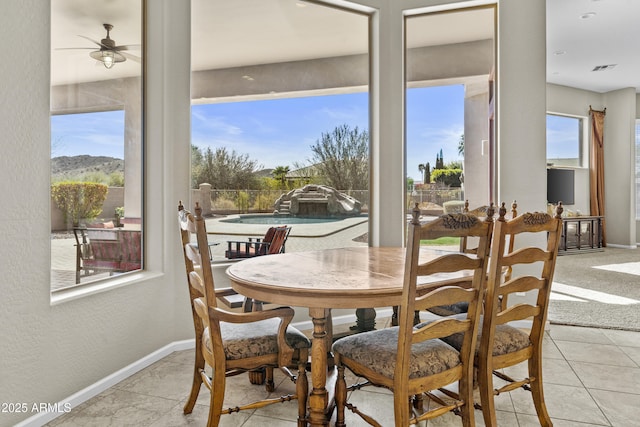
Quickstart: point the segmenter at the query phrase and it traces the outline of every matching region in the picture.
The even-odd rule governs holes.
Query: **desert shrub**
[[[108,185],[111,187],[124,187],[124,174],[121,172],[112,172],[109,176],[108,181]]]
[[[255,199],[253,206],[254,211],[267,211],[272,210],[274,206],[274,202],[275,202],[271,196],[267,194],[258,194]]]
[[[237,209],[242,213],[244,213],[248,212],[249,204],[249,195],[248,193],[244,191],[240,191],[237,195],[235,201]]]
[[[88,172],[82,175],[82,181],[90,183],[98,183],[109,184],[109,177],[104,172],[100,171],[91,171],[93,172]]]
[[[108,185],[94,182],[77,182],[65,181],[52,184],[51,189],[52,197],[57,207],[62,210],[66,222],[71,221],[74,226],[79,225],[82,219],[90,220],[96,218],[102,211],[102,207],[107,195],[108,189]]]
[[[224,197],[218,197],[214,200],[212,200],[212,209],[216,211],[230,211],[234,210],[236,205],[235,204],[234,200]]]

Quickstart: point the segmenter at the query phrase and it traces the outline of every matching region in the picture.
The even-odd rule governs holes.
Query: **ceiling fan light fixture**
[[[116,63],[123,62],[127,59],[122,55],[116,51],[105,49],[101,49],[91,52],[90,51],[90,56],[94,59],[103,63],[104,67],[108,69],[112,68]]]

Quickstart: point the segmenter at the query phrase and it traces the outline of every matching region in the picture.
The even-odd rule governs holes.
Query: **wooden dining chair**
[[[472,354],[476,341],[482,298],[487,277],[486,271],[493,220],[483,221],[474,216],[465,214],[448,214],[423,225],[419,223],[419,211],[416,206],[409,228],[407,243],[403,291],[399,316],[399,326],[354,335],[337,340],[332,346],[338,371],[336,386],[336,426],[345,426],[345,408],[349,409],[374,426],[381,424],[347,401],[347,392],[369,384],[393,390],[395,426],[403,426],[436,417],[450,411],[460,412],[464,426],[474,426]],[[420,259],[420,239],[473,236],[480,238],[477,254],[462,254],[455,252],[445,252],[431,259]],[[469,309],[463,318],[443,318],[418,328],[414,328],[414,312],[438,305],[451,304],[460,301],[469,302]],[[466,271],[472,274],[471,287],[451,286],[436,287],[419,295],[417,284],[440,279],[448,273],[460,273]],[[429,391],[457,382],[460,391],[459,398],[452,403],[448,403]],[[464,336],[464,344],[459,351],[438,339],[459,332]],[[345,368],[366,379],[365,383],[347,387],[345,379]],[[423,393],[439,404],[437,408],[423,411],[421,404]]]
[[[428,311],[440,316],[449,316],[467,312],[468,305],[465,303],[458,303],[450,306],[444,306],[434,307]],[[471,214],[483,218],[490,217],[494,217],[495,213],[494,203],[469,210],[469,203],[466,199],[463,212]],[[475,253],[478,246],[470,246],[470,240],[466,237],[460,238],[460,252],[465,253]],[[512,235],[507,237],[507,243],[505,246],[506,253],[513,252],[516,237]],[[505,203],[503,201],[498,210],[498,214],[500,218],[505,218],[507,212]],[[505,267],[503,271],[503,282],[510,279],[512,270],[511,267]],[[514,200],[511,206],[511,218],[517,217],[517,202]],[[506,294],[499,299],[501,304],[507,304]]]
[[[183,410],[186,415],[192,412],[202,384],[210,391],[210,404],[207,427],[217,427],[221,416],[242,410],[256,409],[275,403],[298,399],[298,426],[306,426],[308,383],[306,372],[310,343],[306,336],[290,325],[294,312],[290,307],[283,307],[257,312],[241,313],[222,310],[218,308],[211,263],[201,261],[200,253],[190,244],[183,244],[195,334],[195,360],[191,392]],[[270,392],[274,391],[273,368],[280,368],[287,372],[290,365],[298,365],[298,374],[293,378],[296,383],[296,393],[223,409],[226,383],[226,377],[267,367],[266,389]],[[179,211],[180,229],[195,230],[198,248],[207,248],[207,237],[206,226],[199,206],[196,202],[195,216],[182,207]],[[200,264],[200,272],[194,270],[193,265]]]
[[[492,253],[489,265],[489,280],[485,297],[483,322],[476,357],[477,377],[485,426],[497,426],[494,400],[494,395],[522,388],[531,391],[539,422],[543,426],[552,426],[544,401],[542,370],[542,347],[549,300],[562,226],[561,215],[563,208],[559,203],[555,216],[540,212],[526,213],[508,221],[502,216],[495,222],[492,246]],[[528,363],[528,378],[516,380],[499,371],[525,361]],[[501,298],[510,294],[532,292],[532,302],[518,302],[508,307],[501,303]],[[542,243],[515,249],[511,253],[506,250],[508,236],[518,236],[518,241],[538,239]],[[460,335],[442,339],[456,348],[461,348],[463,343]],[[512,323],[525,320],[532,322],[529,331],[519,329]],[[494,375],[507,383],[503,386],[495,389],[493,379]],[[516,267],[508,280],[504,281],[503,270]]]

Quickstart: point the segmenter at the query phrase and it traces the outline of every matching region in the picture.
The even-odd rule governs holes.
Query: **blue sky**
[[[356,93],[329,96],[229,103],[196,105],[192,106],[192,143],[203,149],[225,147],[240,153],[247,153],[265,167],[288,166],[293,170],[295,162],[307,164],[312,154],[310,147],[316,143],[323,133],[331,132],[335,127],[346,123],[352,128],[368,129],[368,93]],[[433,168],[438,150],[443,149],[445,163],[458,159],[457,144],[463,129],[464,112],[463,105],[464,86],[447,86],[432,88],[410,89],[407,98],[407,174],[417,180],[422,179],[417,164],[429,162]]]
[[[247,154],[265,168],[284,166],[294,169],[294,163],[307,164],[311,156],[311,148],[323,133],[330,132],[337,126],[344,124],[368,130],[368,93],[353,94],[197,105],[192,106],[192,143],[202,149],[224,147],[242,154]],[[407,95],[407,175],[418,181],[422,180],[417,164],[429,162],[434,167],[437,153],[442,149],[445,163],[461,159],[457,152],[459,138],[463,134],[464,112],[464,87],[460,85],[409,89]],[[83,154],[124,158],[124,115],[123,111],[52,116],[52,157]],[[577,119],[548,115],[548,130],[549,158],[575,156],[577,148]]]
[[[579,158],[580,138],[580,129],[581,123],[579,118],[554,115],[549,114],[547,117],[547,159],[575,158]]]
[[[107,112],[57,115],[51,117],[51,157],[80,155],[107,156],[124,159],[124,110]]]

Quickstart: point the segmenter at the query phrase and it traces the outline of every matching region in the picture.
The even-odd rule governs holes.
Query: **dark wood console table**
[[[602,242],[602,226],[603,216],[576,216],[563,218],[563,227],[558,254],[561,255],[570,253],[600,251],[604,250]]]

